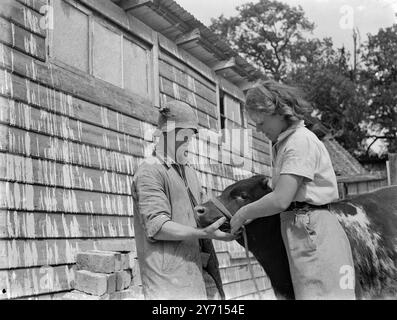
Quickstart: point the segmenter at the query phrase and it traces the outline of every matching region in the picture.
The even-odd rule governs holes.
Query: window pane
[[[54,25],[53,48],[54,56],[63,62],[86,72],[89,72],[89,51],[88,28],[88,16],[79,10],[61,0],[54,0]]]
[[[240,102],[234,99],[227,95],[226,94],[224,98],[225,110],[225,117],[241,125],[242,124],[241,113],[241,106]]]
[[[122,87],[122,77],[121,54],[121,35],[119,35],[107,28],[96,22],[94,22],[94,30],[93,34],[94,39],[93,44],[94,55],[93,68],[94,76],[118,86]]]
[[[124,41],[124,87],[143,96],[149,96],[148,73],[148,54],[145,49],[130,41],[126,39]]]

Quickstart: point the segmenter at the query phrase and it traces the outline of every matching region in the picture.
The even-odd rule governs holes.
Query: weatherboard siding
[[[150,97],[142,97],[55,62],[47,56],[48,35],[40,26],[45,0],[9,1],[1,2],[0,33],[0,299],[55,299],[73,288],[75,255],[77,251],[98,249],[109,244],[129,246],[135,252],[131,184],[134,168],[153,148],[152,134],[158,115],[158,108]],[[158,64],[159,79],[152,81],[160,86],[154,89],[163,105],[168,99],[180,99],[192,105],[197,111],[201,126],[216,133],[219,129],[217,77],[187,53],[172,55],[167,51],[160,50]],[[221,263],[221,273],[228,299],[252,297],[255,290],[249,275],[246,262],[242,257],[243,249],[235,243],[227,244],[215,242]],[[238,180],[247,173],[230,165],[204,166],[197,165],[196,168],[208,197],[219,194],[224,188]],[[269,143],[262,135],[253,133],[253,154],[254,172],[270,175]],[[264,292],[269,292],[269,280],[256,262],[254,269]],[[152,40],[151,34],[146,27],[136,32]],[[115,20],[120,11],[115,10],[104,14]],[[97,10],[106,10],[101,0]],[[89,4],[92,9],[96,5],[91,1],[81,1]]]

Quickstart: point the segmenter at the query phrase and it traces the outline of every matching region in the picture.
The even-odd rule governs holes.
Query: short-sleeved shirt
[[[166,300],[207,299],[203,268],[202,252],[210,252],[212,272],[207,271],[213,276],[221,294],[223,294],[216,256],[211,242],[206,243],[206,251],[200,246],[199,240],[169,241],[156,241],[155,236],[166,222],[171,221],[191,227],[197,227],[196,219],[186,186],[184,181],[175,168],[173,164],[159,157],[154,156],[145,160],[135,172],[132,187],[134,203],[134,222],[135,238],[145,298],[149,300],[157,300],[162,299]],[[184,168],[186,180],[191,192],[197,203],[201,203],[202,192],[201,185],[194,169],[187,164]]]
[[[274,190],[281,174],[290,174],[300,176],[304,178],[302,183],[293,200],[299,202],[306,202],[315,205],[323,205],[338,200],[339,196],[336,177],[329,154],[324,144],[318,138],[315,134],[305,127],[304,122],[300,121],[282,133],[281,133],[273,147],[273,171],[272,184]]]

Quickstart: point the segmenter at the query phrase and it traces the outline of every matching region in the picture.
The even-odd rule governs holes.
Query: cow
[[[361,299],[376,299],[397,298],[397,186],[379,189],[370,193],[359,195],[332,203],[330,207],[331,212],[335,214],[346,232],[351,245],[356,275],[356,298]],[[280,214],[257,219],[246,225],[247,243],[249,249],[263,268],[270,280],[277,299],[295,299],[294,295],[287,255],[282,239],[280,225]],[[217,198],[233,216],[238,209],[261,198],[272,191],[266,176],[258,175],[238,182],[226,188]],[[198,215],[199,222],[202,227],[208,226],[225,215],[211,200],[195,208]],[[223,232],[230,232],[230,225],[227,220],[220,228]],[[236,240],[240,245],[244,246],[243,237]]]

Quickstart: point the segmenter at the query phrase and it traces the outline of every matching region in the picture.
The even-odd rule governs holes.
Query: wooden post
[[[387,163],[387,171],[388,181],[389,185],[397,185],[397,154],[389,154],[389,160]]]
[[[159,46],[158,33],[154,31],[153,31],[152,35],[153,41],[153,48],[152,52],[153,62],[153,70],[152,74],[153,80],[153,86],[154,90],[153,101],[155,107],[160,108],[160,81],[159,60]]]

